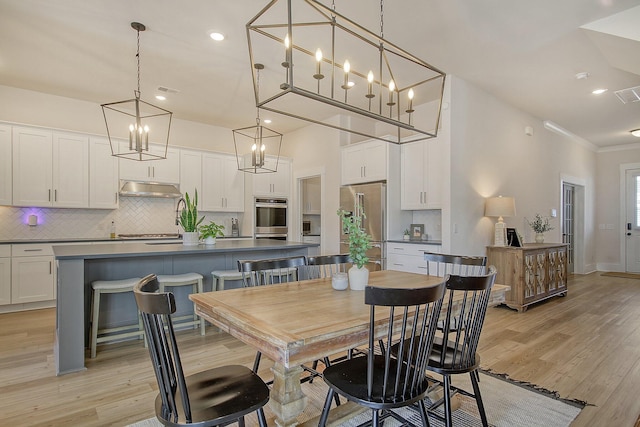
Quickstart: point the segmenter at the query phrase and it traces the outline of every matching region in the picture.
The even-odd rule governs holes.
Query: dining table
[[[307,398],[303,393],[300,381],[303,370],[302,365],[367,344],[369,337],[369,323],[370,307],[364,303],[364,291],[332,289],[331,278],[324,278],[271,285],[192,294],[188,297],[194,302],[196,312],[218,328],[254,348],[273,361],[273,383],[270,393],[269,407],[275,415],[275,424],[284,427],[297,425],[299,416],[307,406]],[[434,286],[445,281],[442,277],[388,270],[370,272],[368,286],[389,288],[409,288]],[[497,305],[505,301],[505,293],[511,288],[496,283],[492,289],[489,305]],[[387,332],[381,328],[375,332],[379,337]],[[443,310],[448,309],[446,295]]]

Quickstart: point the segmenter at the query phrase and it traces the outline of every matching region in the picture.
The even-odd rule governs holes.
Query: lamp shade
[[[498,197],[492,197],[486,199],[485,208],[485,216],[492,217],[512,217],[516,215],[515,201],[513,197],[504,197],[500,196]]]

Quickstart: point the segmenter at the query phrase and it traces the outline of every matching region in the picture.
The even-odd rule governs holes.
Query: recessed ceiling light
[[[575,73],[575,78],[579,80],[583,79],[587,79],[589,77],[589,73],[587,72],[581,72],[576,74]]]
[[[594,90],[593,89],[592,94],[597,95],[599,95],[606,92],[609,89],[605,89],[601,88],[599,89]]]
[[[638,137],[640,138],[640,129],[634,129],[636,130],[631,130],[630,132],[633,136]]]
[[[350,81],[346,84],[350,87],[351,87],[355,86],[355,82],[351,81]]]
[[[158,100],[162,101],[166,100],[166,97],[162,95],[157,95],[154,97]]]
[[[273,123],[272,122],[272,120],[268,119],[264,119],[263,122],[267,124]]]
[[[217,32],[211,32],[210,35],[211,38],[216,41],[220,41],[224,40],[225,36],[221,33]]]

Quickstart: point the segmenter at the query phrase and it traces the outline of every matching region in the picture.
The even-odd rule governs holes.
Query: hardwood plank
[[[514,379],[527,381],[558,392],[564,397],[584,400],[594,405],[586,407],[574,422],[573,427],[601,425],[634,426],[640,412],[640,400],[636,397],[640,378],[640,322],[640,280],[606,277],[595,274],[569,277],[568,296],[555,298],[530,306],[525,314],[503,307],[489,308],[479,350],[483,368],[509,374]],[[0,406],[4,425],[21,426],[45,425],[54,426],[80,425],[85,426],[125,425],[154,416],[153,404],[157,389],[148,354],[140,340],[99,346],[97,359],[87,359],[87,371],[56,377],[53,356],[55,312],[52,308],[26,312],[0,314]],[[208,326],[206,337],[201,337],[197,329],[178,333],[185,370],[189,373],[226,364],[240,364],[251,366],[256,351],[231,337]],[[260,374],[265,378],[271,377],[269,360],[263,360]]]

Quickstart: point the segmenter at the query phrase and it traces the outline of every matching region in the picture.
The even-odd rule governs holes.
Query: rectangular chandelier
[[[246,25],[256,104],[259,108],[366,137],[400,144],[437,137],[445,79],[444,73],[383,38],[382,31],[379,36],[315,0],[273,0]],[[252,65],[257,63],[264,64],[259,92],[257,88],[257,74]]]

